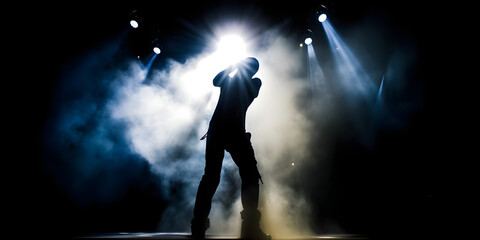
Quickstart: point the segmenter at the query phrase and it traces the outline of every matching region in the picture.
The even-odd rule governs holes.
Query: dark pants
[[[260,175],[256,166],[257,162],[254,155],[254,151],[250,141],[250,133],[239,131],[236,133],[230,133],[223,131],[209,131],[207,139],[206,152],[206,162],[205,171],[198,188],[194,210],[194,219],[204,219],[208,217],[211,209],[212,198],[220,182],[222,165],[225,149],[229,152],[233,160],[238,167],[240,176],[242,181],[241,190],[241,199],[244,210],[251,211],[256,210],[258,206],[259,192],[259,183]]]

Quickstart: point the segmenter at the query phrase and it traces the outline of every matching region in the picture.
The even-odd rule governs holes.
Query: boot
[[[205,234],[206,230],[210,227],[210,223],[209,218],[201,219],[194,218],[191,222],[191,237],[197,239],[205,239]]]
[[[269,234],[265,234],[260,228],[260,222],[261,214],[258,210],[250,211],[245,211],[245,210],[241,212],[242,221],[241,232],[241,238],[244,239],[266,240],[271,240],[271,236]]]

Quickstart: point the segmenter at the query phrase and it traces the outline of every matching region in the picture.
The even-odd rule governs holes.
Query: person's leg
[[[259,192],[259,181],[261,178],[258,170],[253,148],[250,139],[250,134],[247,133],[242,136],[240,136],[231,143],[227,148],[236,164],[239,168],[239,171],[242,182],[241,191],[241,199],[244,210],[241,213],[242,220],[241,238],[256,239],[271,239],[270,235],[264,233],[260,228],[260,222],[261,214],[258,210]]]
[[[259,190],[259,184],[258,184],[260,177],[257,167],[257,162],[254,155],[254,151],[250,141],[250,133],[246,133],[235,137],[227,146],[227,150],[231,155],[233,160],[239,168],[239,173],[242,181],[241,188],[241,198],[242,204],[245,210],[255,210],[258,208]]]
[[[196,200],[194,208],[194,217],[191,222],[192,224],[191,228],[193,237],[200,238],[204,238],[206,229],[209,227],[209,221],[208,216],[210,212],[211,208],[212,199],[220,181],[222,163],[224,156],[224,149],[221,141],[217,141],[214,136],[208,136],[207,138],[205,169],[197,191]]]

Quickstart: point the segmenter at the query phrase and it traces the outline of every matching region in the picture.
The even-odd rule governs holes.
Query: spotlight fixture
[[[309,37],[307,37],[304,42],[306,45],[310,45],[312,43],[312,39]]]
[[[131,20],[130,23],[131,27],[136,28],[138,28],[139,25],[137,21],[135,20]]]
[[[327,15],[324,13],[323,13],[318,17],[318,21],[320,22],[324,22],[327,18]]]
[[[130,18],[130,26],[135,29],[139,27],[142,21],[142,20],[137,10],[133,10],[130,14],[129,16]]]
[[[160,44],[160,40],[159,42],[158,38],[156,38],[153,40],[152,41],[153,52],[156,54],[160,54],[161,53]]]
[[[334,4],[335,3],[330,2],[328,3],[321,4],[317,7],[316,14],[317,20],[321,23],[325,22],[327,19],[327,15],[331,18],[335,11]]]

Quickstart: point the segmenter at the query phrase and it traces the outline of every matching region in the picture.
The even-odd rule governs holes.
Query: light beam
[[[337,72],[344,90],[354,95],[360,95],[366,100],[373,100],[375,97],[375,87],[370,77],[365,70],[356,57],[344,42],[340,36],[334,29],[328,20],[325,20],[322,24],[326,33],[329,44],[337,65]]]
[[[308,56],[307,63],[308,75],[307,75],[311,90],[315,98],[315,100],[317,100],[326,93],[325,88],[325,77],[322,69],[317,59],[314,48],[312,44],[308,44],[307,47],[307,58]]]
[[[368,74],[360,62],[340,36],[334,29],[327,19],[322,24],[324,28],[331,50],[335,60],[336,67],[335,67],[337,78],[336,84],[338,84],[338,88],[341,92],[346,105],[346,117],[352,120],[351,132],[355,132],[356,137],[363,143],[369,145],[374,143],[374,129],[373,120],[375,113],[375,102],[377,95],[377,88]]]

